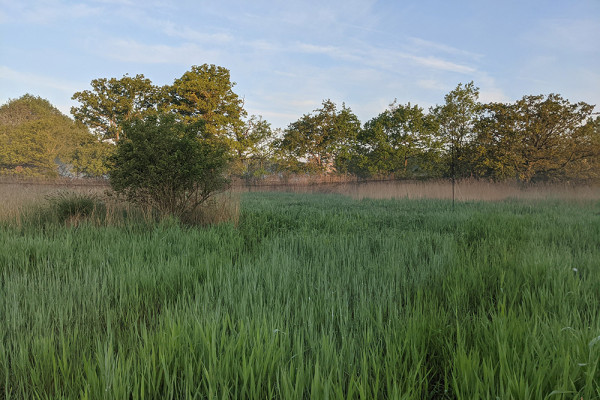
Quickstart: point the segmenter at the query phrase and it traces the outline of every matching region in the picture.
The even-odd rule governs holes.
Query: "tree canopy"
[[[124,123],[133,119],[143,117],[156,111],[160,96],[160,90],[152,84],[150,80],[140,74],[133,77],[126,75],[119,79],[113,78],[108,79],[104,78],[96,79],[91,81],[92,90],[87,90],[75,93],[71,98],[80,102],[80,106],[71,108],[71,113],[77,121],[80,121],[104,139],[112,139],[116,141],[120,139]]]
[[[479,94],[479,88],[476,87],[473,81],[463,85],[462,83],[444,97],[445,101],[443,105],[431,108],[431,113],[437,122],[438,128],[438,134],[446,151],[447,160],[446,165],[449,169],[450,176],[455,177],[466,177],[472,175],[469,166],[470,149],[469,148],[475,134],[474,128],[481,106],[478,100]]]
[[[242,100],[233,90],[235,83],[231,81],[229,69],[214,65],[204,64],[200,66],[193,66],[171,84],[160,87],[155,85],[141,74],[132,77],[125,75],[121,78],[103,78],[91,80],[91,89],[75,93],[72,99],[78,101],[79,105],[71,108],[71,113],[76,120],[84,124],[102,139],[117,142],[123,138],[124,126],[131,121],[152,115],[171,113],[179,122],[190,124],[201,122],[205,125],[202,133],[206,139],[220,141],[226,144],[237,160],[234,164],[237,171],[241,172],[249,168],[250,160],[261,159],[268,153],[266,144],[272,141],[273,133],[269,124],[259,116],[253,116],[248,119]]]
[[[230,144],[233,150],[234,160],[232,167],[234,172],[249,178],[262,175],[267,172],[265,168],[269,159],[273,157],[274,147],[275,133],[269,122],[258,116],[253,115],[234,131],[234,139]]]
[[[219,66],[204,64],[200,66],[192,66],[191,70],[186,72],[171,85],[164,88],[165,97],[163,103],[167,110],[180,116],[184,122],[192,123],[203,120],[205,126],[206,135],[222,138],[231,138],[235,135],[235,131],[243,124],[242,118],[246,116],[246,112],[243,107],[243,101],[232,91],[236,83],[231,82],[229,70]]]
[[[73,163],[74,171],[91,175],[100,175],[106,172],[105,168],[98,164],[98,160],[107,150],[86,127],[75,122],[63,114],[47,100],[27,94],[18,99],[10,101],[0,107],[0,174],[14,174],[56,176],[59,172],[59,164]]]
[[[600,139],[597,128],[597,121],[592,118],[593,106],[582,102],[574,104],[556,94],[547,95],[526,96],[512,104],[486,104],[478,129],[478,135],[475,141],[478,150],[478,164],[487,169],[490,175],[501,178],[512,176],[522,181],[528,182],[534,180],[559,180],[591,177],[591,163],[600,156]]]
[[[441,144],[436,138],[437,126],[435,119],[418,106],[409,104],[405,105],[399,105],[394,102],[389,109],[367,122],[358,137],[360,160],[354,168],[370,174],[394,174],[399,177],[413,177],[431,173],[428,166],[439,152]]]
[[[284,151],[287,156],[301,161],[305,168],[323,171],[334,169],[344,169],[361,127],[360,121],[352,111],[343,104],[340,110],[331,100],[324,100],[321,108],[314,110],[312,114],[306,114],[295,122],[291,123],[285,131],[282,139],[279,143],[280,148]]]
[[[160,87],[155,85],[141,74],[132,77],[125,75],[121,78],[106,78],[94,79],[91,83],[92,89],[75,93],[72,98],[81,104],[77,107],[72,107],[71,112],[75,119],[82,122],[105,139],[119,140],[122,134],[124,124],[133,119],[142,118],[158,112],[175,114],[183,122],[191,124],[202,120],[205,124],[205,135],[225,140],[234,140],[236,130],[242,126],[246,112],[243,107],[243,101],[232,91],[236,83],[231,82],[229,70],[219,66],[204,64],[200,66],[194,66],[180,77],[174,80],[173,84]]]
[[[521,182],[600,179],[600,123],[592,105],[582,102],[573,103],[557,94],[526,96],[512,103],[481,103],[478,89],[473,82],[458,85],[444,97],[444,103],[425,110],[416,104],[392,103],[389,108],[363,124],[344,102],[340,107],[330,100],[324,100],[320,107],[302,116],[282,130],[274,129],[260,116],[247,117],[243,99],[235,93],[229,70],[212,64],[193,66],[171,84],[160,87],[141,75],[94,79],[90,89],[75,93],[72,98],[80,103],[70,110],[76,122],[67,119],[48,103],[29,95],[3,106],[0,113],[0,162],[2,171],[53,171],[56,157],[69,162],[77,171],[97,175],[106,171],[103,161],[114,147],[98,142],[119,142],[126,139],[125,125],[154,116],[171,114],[177,123],[192,125],[203,123],[203,129],[196,132],[202,139],[225,145],[232,160],[230,172],[247,178],[259,177],[272,172],[349,173],[365,177],[382,176],[410,179],[445,178],[478,178],[500,180],[517,180]]]

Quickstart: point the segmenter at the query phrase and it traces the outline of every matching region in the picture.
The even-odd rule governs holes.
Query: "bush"
[[[222,143],[214,139],[210,140],[205,137],[204,125],[200,123],[188,124],[177,121],[175,115],[158,115],[135,120],[124,126],[125,139],[118,142],[116,153],[110,158],[111,168],[109,173],[110,183],[114,191],[124,196],[133,203],[156,210],[163,216],[169,215],[181,218],[192,213],[212,196],[225,188],[229,182],[224,175],[228,164],[227,147]]]

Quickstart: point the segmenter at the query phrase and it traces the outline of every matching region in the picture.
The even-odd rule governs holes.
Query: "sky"
[[[363,123],[383,112],[392,102],[417,104],[425,109],[444,102],[444,96],[459,84],[473,81],[480,90],[480,101],[512,102],[526,95],[557,93],[573,102],[582,101],[600,106],[600,0],[455,0],[379,1],[363,0],[269,1],[265,0],[173,1],[140,0],[0,0],[0,105],[28,93],[47,99],[67,115],[71,107],[78,104],[70,98],[75,92],[90,89],[92,79],[142,74],[157,85],[171,84],[194,65],[215,64],[229,69],[236,93],[241,97],[249,114],[260,115],[276,128],[282,128],[320,107],[325,98],[350,107]]]

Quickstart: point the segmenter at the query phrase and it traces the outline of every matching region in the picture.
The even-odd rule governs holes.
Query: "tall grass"
[[[452,199],[452,182],[448,180],[409,181],[405,180],[359,181],[348,179],[344,181],[343,176],[337,180],[305,181],[291,180],[284,182],[271,184],[267,181],[256,185],[240,186],[235,188],[240,191],[276,191],[302,193],[334,193],[347,195],[357,199],[369,198],[376,199]],[[600,186],[596,184],[591,185],[564,183],[550,183],[520,184],[516,182],[496,182],[465,179],[457,181],[454,190],[456,201],[498,201],[514,199],[533,200],[558,200],[581,201],[600,200]]]
[[[354,200],[343,196],[251,193],[243,196],[239,221],[204,228],[188,227],[171,219],[152,225],[97,226],[86,222],[76,225],[48,224],[43,231],[6,224],[0,227],[0,398],[162,399],[167,398],[346,398],[353,399],[392,398],[512,398],[587,399],[600,397],[600,203],[537,202],[459,203],[454,211],[445,200]]]
[[[4,194],[8,200],[3,206],[0,213],[0,224],[35,229],[43,228],[50,224],[68,226],[76,226],[84,223],[99,226],[120,226],[142,224],[149,226],[165,218],[170,218],[149,208],[145,209],[129,203],[118,197],[108,189],[101,190],[67,189],[59,189],[49,190],[38,187],[37,190],[15,190],[14,196]],[[180,221],[187,225],[198,225],[205,226],[228,222],[238,223],[240,195],[230,191],[218,194],[210,198],[194,210],[181,216]],[[3,199],[0,195],[0,205]]]
[[[37,218],[48,218],[49,214],[44,217],[40,214],[52,209],[55,215],[51,218],[60,219],[57,212],[62,203],[74,205],[78,200],[80,205],[88,199],[99,205],[100,200],[104,198],[109,186],[101,181],[75,180],[60,179],[54,180],[30,178],[26,180],[18,180],[7,177],[0,177],[0,222],[21,225],[24,216],[28,218],[37,213]],[[108,213],[113,212],[109,206]]]

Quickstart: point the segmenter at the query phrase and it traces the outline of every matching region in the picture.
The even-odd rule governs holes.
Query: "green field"
[[[600,202],[533,201],[459,202],[454,210],[447,200],[354,200],[341,195],[269,193],[250,193],[242,195],[239,222],[203,228],[188,228],[170,220],[157,224],[134,222],[119,227],[85,224],[69,227],[49,223],[41,226],[5,224],[0,226],[0,399],[66,398],[107,399],[227,398],[234,399],[313,398],[376,399],[477,398],[524,399],[600,399]]]

